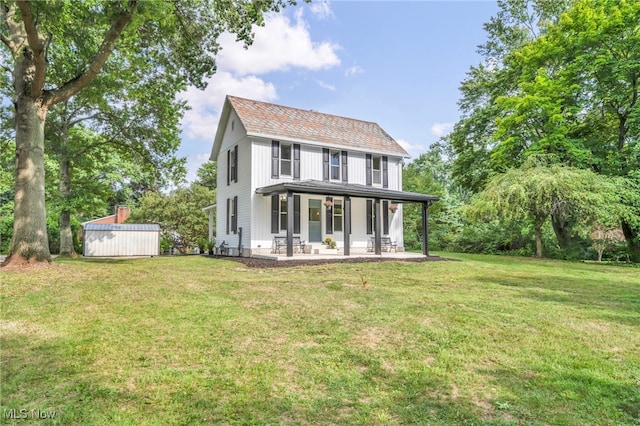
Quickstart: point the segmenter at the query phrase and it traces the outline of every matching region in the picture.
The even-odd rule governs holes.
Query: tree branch
[[[30,91],[32,97],[38,97],[41,93],[44,87],[46,72],[45,50],[39,36],[31,11],[30,4],[24,0],[18,0],[17,3],[21,13],[24,26],[27,36],[28,44],[33,54],[33,59],[35,67],[35,74],[32,81]]]
[[[0,17],[6,24],[10,34],[15,35],[18,26],[13,19],[15,12],[15,5],[11,3],[11,6],[7,6],[3,5],[0,8]],[[15,41],[8,37],[4,34],[0,34],[0,38],[3,44],[7,46],[13,54],[16,54],[18,49]]]
[[[91,82],[100,71],[112,52],[116,44],[122,33],[132,20],[135,11],[138,5],[138,0],[129,0],[128,5],[128,9],[120,12],[115,19],[106,34],[101,46],[90,64],[82,73],[59,88],[51,91],[46,94],[44,103],[49,106],[63,101],[69,98],[91,83]]]

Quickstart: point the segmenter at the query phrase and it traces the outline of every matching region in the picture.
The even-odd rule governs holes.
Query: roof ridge
[[[374,124],[381,128],[384,131],[380,125],[377,122],[355,118],[334,114],[322,112],[313,109],[309,110],[300,108],[277,104],[270,102],[255,100],[232,95],[227,95],[228,98],[231,98],[257,103],[283,108],[290,110],[294,110],[304,112],[318,114],[326,116],[339,118],[366,123]]]

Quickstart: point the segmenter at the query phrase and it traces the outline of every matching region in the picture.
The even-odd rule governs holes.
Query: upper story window
[[[382,185],[383,188],[388,188],[389,183],[388,174],[388,157],[370,154],[366,154],[366,185],[370,186],[375,185]]]
[[[227,186],[232,182],[238,182],[238,144],[231,149],[227,151]]]
[[[330,150],[330,176],[331,180],[340,180],[340,164],[341,166],[340,157],[340,151],[334,150]]]
[[[372,178],[373,184],[381,184],[382,182],[382,157],[380,156],[373,156],[372,159]]]
[[[282,143],[278,141],[272,141],[271,160],[271,177],[277,179],[283,176],[291,177],[295,180],[300,180],[300,144]]]
[[[292,172],[292,144],[286,144],[282,143],[280,146],[280,174],[286,176],[291,176]]]
[[[328,148],[323,148],[323,181],[327,182],[330,181],[340,181],[345,184],[348,183],[348,151],[333,150]]]

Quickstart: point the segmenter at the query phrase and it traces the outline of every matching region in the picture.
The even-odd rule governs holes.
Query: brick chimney
[[[120,224],[124,223],[129,216],[130,214],[130,208],[127,206],[117,206],[116,208],[116,212],[115,223]]]

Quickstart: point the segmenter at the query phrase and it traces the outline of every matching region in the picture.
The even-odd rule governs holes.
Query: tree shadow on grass
[[[636,386],[607,377],[599,372],[587,369],[565,368],[556,365],[537,370],[527,365],[519,369],[505,369],[501,368],[482,370],[478,371],[490,377],[490,385],[500,389],[504,395],[508,395],[500,404],[509,410],[516,416],[528,422],[533,421],[548,424],[572,424],[576,425],[589,424],[596,418],[604,424],[640,424],[640,389]]]
[[[640,286],[636,286],[613,283],[609,283],[605,286],[601,280],[582,278],[559,277],[552,275],[539,275],[530,277],[500,277],[492,278],[480,277],[475,279],[479,282],[520,289],[519,294],[524,297],[546,303],[559,303],[576,308],[597,311],[596,316],[601,319],[634,326],[640,325]]]

